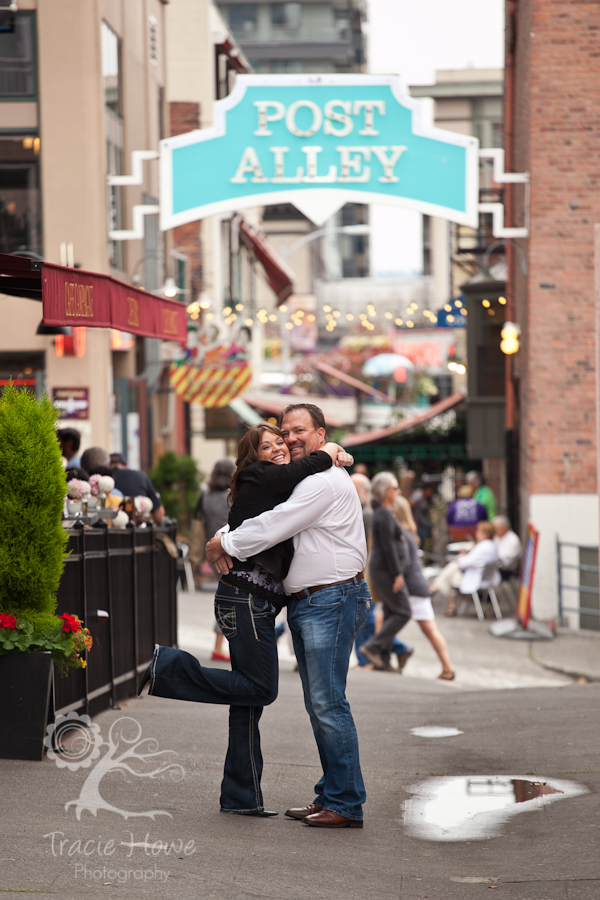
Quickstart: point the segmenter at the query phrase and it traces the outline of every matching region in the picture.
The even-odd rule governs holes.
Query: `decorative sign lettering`
[[[231,96],[215,104],[215,126],[161,141],[161,226],[164,230],[215,214],[248,207],[291,202],[317,224],[322,224],[346,202],[381,203],[405,207],[475,227],[477,223],[478,183],[478,142],[474,138],[420,125],[418,104],[403,94],[398,79],[390,76],[339,75],[264,76],[239,75]]]
[[[140,326],[139,306],[139,302],[136,298],[128,296],[127,299],[128,308],[127,325],[136,328]]]
[[[72,283],[65,282],[64,286],[65,292],[65,315],[71,317],[76,317],[93,318],[93,285]]]

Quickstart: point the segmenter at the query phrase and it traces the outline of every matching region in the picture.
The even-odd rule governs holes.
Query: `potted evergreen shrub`
[[[67,486],[55,429],[57,413],[46,397],[37,400],[32,394],[9,385],[0,396],[0,682],[2,689],[2,726],[0,730],[0,758],[42,759],[52,685],[53,660],[64,673],[69,666],[85,666],[84,652],[91,647],[91,637],[77,617],[66,614],[55,616],[57,591],[64,566],[67,537],[60,521]]]

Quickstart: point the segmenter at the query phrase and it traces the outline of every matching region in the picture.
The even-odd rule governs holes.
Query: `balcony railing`
[[[326,27],[317,27],[303,26],[296,28],[291,28],[283,26],[272,26],[268,27],[259,27],[252,29],[232,28],[235,38],[243,44],[270,43],[351,43],[351,29],[346,27],[338,28],[332,26]]]

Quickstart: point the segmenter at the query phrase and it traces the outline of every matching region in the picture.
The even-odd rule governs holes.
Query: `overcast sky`
[[[368,0],[368,54],[369,70],[374,73],[392,73],[400,75],[405,85],[434,83],[436,69],[494,68],[503,66],[504,20],[504,0]],[[421,217],[418,213],[381,206],[371,206],[371,267],[374,275],[408,274],[421,266]]]

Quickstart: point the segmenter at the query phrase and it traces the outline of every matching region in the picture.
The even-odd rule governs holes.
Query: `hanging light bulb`
[[[179,290],[172,276],[167,276],[165,280],[163,287],[162,292],[166,297],[170,298],[174,298],[178,294]]]

